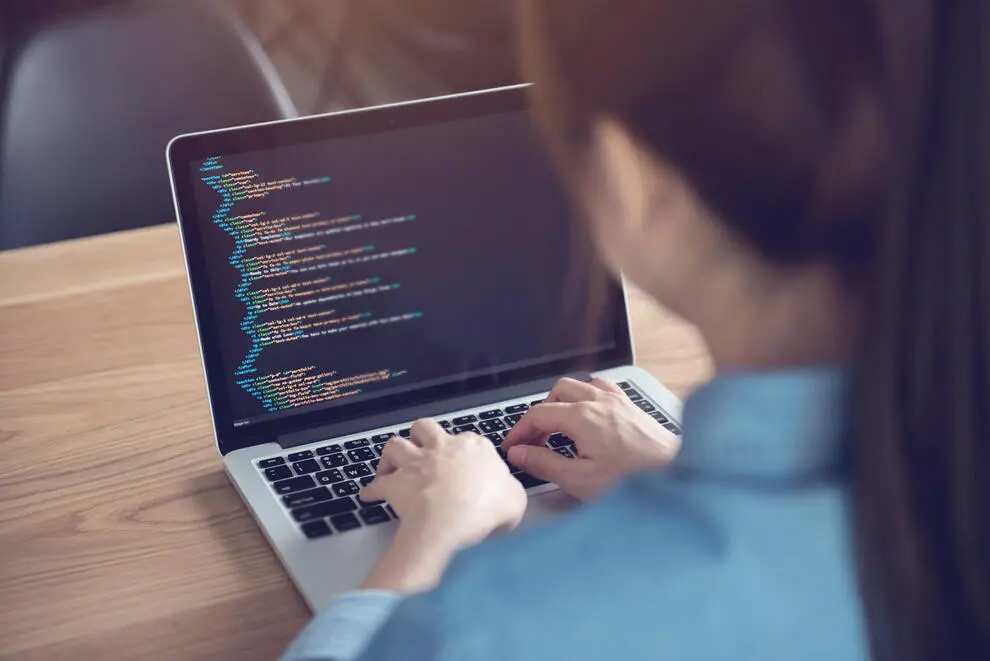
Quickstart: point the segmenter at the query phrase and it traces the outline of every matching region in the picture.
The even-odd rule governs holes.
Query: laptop
[[[409,436],[412,422],[430,416],[452,433],[477,432],[498,448],[506,432],[565,375],[609,377],[664,428],[678,434],[681,404],[661,383],[635,365],[623,283],[597,278],[600,272],[530,119],[525,86],[517,86],[182,136],[169,143],[168,159],[197,325],[217,446],[229,476],[311,609],[321,610],[339,593],[359,586],[400,525],[388,503],[362,503],[357,491],[374,477],[384,445],[394,435]],[[575,503],[556,487],[510,467],[531,497],[524,526],[572,507]],[[565,456],[573,456],[573,441],[557,433],[547,443]]]

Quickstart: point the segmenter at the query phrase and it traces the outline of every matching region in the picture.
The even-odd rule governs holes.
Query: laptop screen
[[[326,412],[397,395],[470,383],[494,385],[503,374],[533,374],[543,364],[583,366],[581,360],[614,352],[619,344],[615,284],[591,311],[593,279],[601,276],[585,243],[579,240],[569,204],[525,109],[351,136],[199,158],[188,163],[221,366],[231,423],[237,429],[314,411]]]

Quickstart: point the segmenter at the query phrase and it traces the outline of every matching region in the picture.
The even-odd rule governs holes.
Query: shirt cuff
[[[361,654],[401,600],[401,596],[394,592],[373,590],[362,590],[343,594],[326,610],[316,616],[295,640],[282,658],[282,661],[353,661]]]

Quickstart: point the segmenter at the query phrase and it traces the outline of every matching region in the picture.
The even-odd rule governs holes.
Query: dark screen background
[[[590,256],[573,238],[569,205],[525,112],[517,112],[220,158],[225,172],[254,170],[261,181],[331,179],[326,183],[288,188],[259,199],[236,201],[225,215],[230,218],[263,210],[266,219],[316,213],[324,220],[359,214],[361,222],[414,215],[415,221],[289,243],[293,249],[325,245],[327,251],[373,245],[375,253],[416,248],[414,255],[265,280],[263,287],[329,275],[338,283],[374,277],[401,286],[393,291],[321,305],[339,315],[367,314],[376,319],[415,313],[422,316],[400,323],[264,347],[253,364],[257,375],[273,374],[301,366],[316,366],[316,372],[334,370],[339,377],[388,370],[400,376],[360,388],[360,396],[380,394],[430,381],[464,378],[467,374],[568,353],[589,353],[593,347],[616,346],[610,329],[594,337],[586,310]],[[244,328],[246,305],[234,295],[243,275],[231,264],[235,238],[214,221],[222,202],[220,194],[204,182],[203,161],[192,165],[205,252],[234,420],[267,419],[271,411],[241,385],[235,372],[253,346]],[[244,257],[288,249],[288,245],[249,248]],[[291,311],[262,314],[252,323],[297,314]],[[321,406],[348,403],[348,397]]]

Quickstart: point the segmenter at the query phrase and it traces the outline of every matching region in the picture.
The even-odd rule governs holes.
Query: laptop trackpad
[[[579,506],[581,502],[558,489],[553,491],[537,495],[530,496],[527,510],[520,529],[524,529],[533,524],[538,523],[567,512]]]

